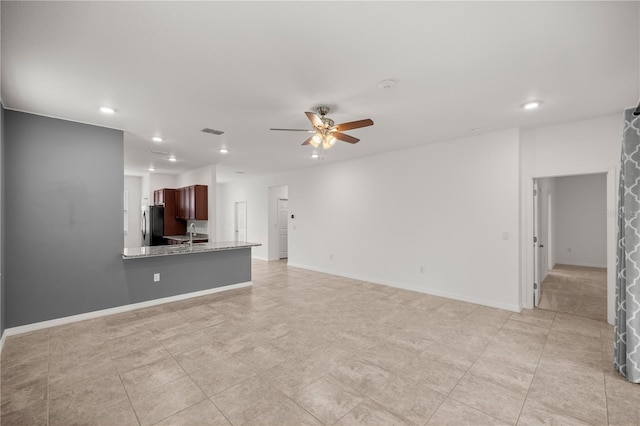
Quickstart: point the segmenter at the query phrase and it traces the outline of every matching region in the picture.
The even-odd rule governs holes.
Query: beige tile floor
[[[640,386],[625,382],[612,369],[612,327],[602,322],[541,310],[526,310],[520,314],[293,268],[281,262],[254,262],[254,286],[8,338],[1,359],[1,425],[69,425],[92,424],[115,425],[312,425],[323,424],[362,425],[427,424],[471,425],[538,424],[574,425],[635,424],[640,423]]]
[[[541,295],[539,308],[548,310],[576,315],[600,321],[606,321],[607,313],[607,299],[606,268],[597,268],[558,264],[549,273],[541,285]]]

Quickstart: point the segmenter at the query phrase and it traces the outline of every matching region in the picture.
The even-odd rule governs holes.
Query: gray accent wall
[[[127,299],[129,303],[134,303],[191,292],[199,291],[231,284],[247,282],[251,280],[251,248],[229,250],[143,258],[135,258],[124,260],[126,280]],[[153,273],[160,273],[160,282],[153,282]]]
[[[4,275],[5,277],[4,267],[5,263],[4,258],[4,249],[5,245],[4,232],[4,170],[3,166],[4,152],[4,107],[0,101],[0,338],[4,334],[5,326],[5,316]]]
[[[5,240],[6,327],[12,327],[113,306],[113,301],[120,299],[124,277],[120,256],[123,238],[123,131],[115,130],[8,110],[5,113]]]

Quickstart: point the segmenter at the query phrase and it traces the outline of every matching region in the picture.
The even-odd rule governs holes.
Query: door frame
[[[541,279],[540,268],[541,264],[540,253],[540,235],[541,227],[540,206],[541,208],[540,199],[540,186],[536,180],[534,179],[532,195],[533,197],[533,236],[532,240],[533,252],[533,279],[534,307],[538,306],[540,302],[541,288]]]
[[[551,172],[532,175],[527,175],[524,183],[523,210],[521,226],[521,266],[520,297],[522,308],[533,309],[533,282],[534,277],[533,250],[533,210],[533,189],[534,179],[571,176],[590,174],[606,174],[606,212],[606,216],[607,274],[607,322],[613,325],[615,318],[615,285],[616,263],[616,236],[618,167],[607,169],[592,169],[569,172]]]

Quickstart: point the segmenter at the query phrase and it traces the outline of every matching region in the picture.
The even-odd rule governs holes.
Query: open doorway
[[[289,205],[289,196],[288,185],[281,185],[268,188],[268,248],[268,261],[281,260],[286,262],[289,257],[290,252],[289,237],[289,220],[290,216]]]
[[[576,315],[602,321],[607,321],[607,175],[603,173],[585,175],[563,176],[534,179],[533,221],[534,233],[534,304],[537,308]]]

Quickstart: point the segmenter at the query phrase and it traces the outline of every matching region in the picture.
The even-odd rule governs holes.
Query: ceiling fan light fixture
[[[318,133],[316,133],[310,140],[310,144],[316,149],[323,140],[322,135]]]
[[[277,128],[272,128],[269,130],[282,131],[293,131],[310,132],[314,134],[302,143],[303,146],[310,145],[314,148],[329,149],[335,145],[338,140],[352,144],[359,142],[361,140],[342,132],[346,131],[374,125],[373,119],[365,119],[337,124],[330,118],[325,116],[330,111],[329,107],[323,106],[316,108],[317,113],[307,111],[305,114],[311,123],[314,130]]]

